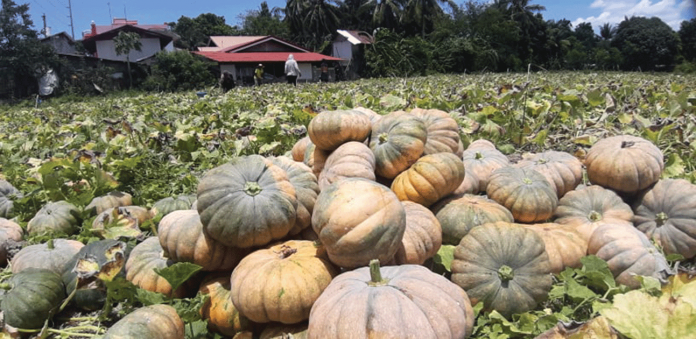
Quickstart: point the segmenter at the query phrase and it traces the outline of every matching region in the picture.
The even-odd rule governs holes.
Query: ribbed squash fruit
[[[397,176],[392,183],[391,188],[399,199],[403,201],[412,201],[428,207],[456,190],[464,179],[465,173],[463,162],[454,153],[437,153],[424,156],[416,161],[410,168]]]
[[[202,271],[228,271],[233,269],[246,253],[246,251],[236,248],[226,246],[208,236],[204,231],[197,210],[178,210],[166,215],[159,223],[157,236],[167,258],[177,262],[190,262],[203,267]]]
[[[0,179],[0,218],[11,218],[13,215],[13,199],[16,197],[21,196],[21,194],[15,187],[5,180]]]
[[[305,136],[297,141],[293,146],[293,147],[291,151],[292,159],[295,161],[299,162],[303,162],[305,157],[305,152],[307,148],[307,147],[311,142],[311,138],[310,140],[309,136]]]
[[[605,223],[631,223],[633,216],[633,212],[629,206],[614,192],[597,185],[590,186],[579,186],[573,191],[568,192],[560,201],[554,213],[555,223],[564,224],[571,226],[580,234],[582,238],[588,241],[595,229]]]
[[[472,229],[455,248],[453,261],[451,265],[452,281],[465,290],[473,305],[483,301],[483,311],[495,310],[507,317],[513,314],[528,311],[536,307],[538,303],[546,299],[552,284],[551,267],[543,239],[533,231],[507,223],[500,222],[493,224],[488,224]]]
[[[557,206],[558,202],[557,194],[543,175],[531,169],[524,169],[513,167],[504,167],[494,171],[490,176],[486,191],[487,195],[492,199],[504,206],[510,210],[515,220],[519,222],[530,223],[542,221],[549,219],[552,215]]]
[[[552,273],[559,273],[567,267],[578,268],[582,266],[580,259],[586,255],[587,249],[587,242],[577,233],[572,226],[552,223],[543,223],[541,224],[517,224],[537,233],[543,240],[545,244],[545,248],[549,258]]]
[[[360,112],[366,115],[370,119],[373,126],[378,121],[382,118],[382,116],[376,112],[370,109],[363,107],[356,107],[352,110],[355,111]]]
[[[0,266],[4,267],[7,263],[8,249],[8,245],[13,242],[18,242],[22,240],[23,234],[23,230],[19,225],[12,221],[4,218],[0,218]]]
[[[367,145],[357,142],[347,142],[339,147],[328,156],[324,168],[320,174],[319,179],[319,189],[322,190],[331,184],[341,179],[350,177],[363,178],[374,181],[376,179],[375,174],[375,158],[373,153]]]
[[[483,196],[471,195],[451,196],[437,203],[432,209],[441,225],[443,244],[458,245],[463,237],[472,229],[481,225],[498,221],[513,222],[514,218],[508,209],[494,201]]]
[[[459,126],[455,120],[447,113],[441,110],[435,109],[428,109],[414,108],[409,113],[418,117],[423,121],[427,132],[427,139],[424,148],[424,155],[446,152],[457,154],[460,142],[459,130]]]
[[[1,287],[9,288],[9,291],[3,296],[0,307],[4,315],[4,322],[8,325],[22,329],[39,329],[43,327],[44,323],[49,317],[54,310],[58,308],[63,300],[66,296],[64,287],[60,277],[57,273],[45,269],[35,268],[30,268],[11,276],[6,285]]]
[[[375,156],[375,171],[377,175],[389,179],[395,178],[398,174],[407,169],[420,158],[424,151],[424,147],[427,139],[427,130],[422,120],[415,116],[408,114],[388,114],[373,126],[372,133],[370,139],[370,146]]]
[[[186,284],[182,284],[177,290],[173,291],[171,286],[168,281],[154,271],[156,269],[162,269],[174,265],[173,261],[164,256],[164,252],[157,237],[150,237],[134,247],[129,256],[126,262],[126,279],[141,288],[150,291],[159,293],[176,298],[180,298],[188,294]]]
[[[320,113],[313,118],[309,124],[308,129],[308,135],[316,147],[320,149],[330,151],[335,149],[344,143],[350,141],[355,141],[362,142],[370,135],[371,129],[371,122],[369,117],[364,113],[351,110],[337,110],[335,111],[325,111]]]
[[[311,307],[338,272],[328,260],[324,247],[311,241],[296,241],[292,240],[253,252],[244,258],[234,270],[231,277],[231,290],[230,297],[236,308],[246,317],[255,322],[264,323],[273,321],[289,324],[297,323],[308,319]]]
[[[158,304],[140,308],[127,315],[110,327],[104,335],[103,339],[139,338],[184,339],[185,337],[183,322],[173,307],[165,304]]]
[[[391,260],[399,247],[406,227],[406,216],[403,206],[394,193],[385,186],[369,180],[358,178],[349,178],[339,181],[329,186],[319,194],[312,218],[312,225],[320,240],[325,245],[330,260],[337,265],[346,268],[353,268],[367,265],[371,259],[377,258],[385,262]]]
[[[101,213],[105,210],[116,207],[124,206],[128,206],[132,205],[132,197],[130,194],[123,192],[113,191],[103,196],[96,197],[85,207],[85,211],[89,211],[91,215],[96,215]]]
[[[47,234],[57,234],[72,235],[77,229],[81,221],[79,209],[72,204],[65,201],[58,201],[49,203],[42,207],[32,219],[27,223],[27,232],[31,235],[46,233]]]
[[[397,265],[408,264],[412,264],[421,265],[428,259],[434,256],[440,248],[442,243],[442,231],[439,221],[431,211],[422,205],[408,201],[401,201],[406,214],[406,228],[400,245],[394,257],[393,263]]]
[[[489,178],[492,172],[499,168],[504,167],[509,165],[509,160],[503,153],[496,149],[492,143],[483,139],[479,139],[470,144],[468,148],[463,153],[462,157],[465,168],[467,174],[472,173],[479,179],[478,187],[480,191],[485,191],[487,187]]]
[[[480,181],[476,175],[471,170],[467,170],[466,165],[465,166],[465,175],[464,179],[460,185],[452,194],[455,195],[474,194],[478,194],[480,191],[479,187]]]
[[[312,172],[312,169],[301,163],[293,161],[289,158],[285,157],[272,157],[268,159],[274,164],[285,170],[288,177],[289,182],[294,186],[297,200],[297,216],[295,224],[288,233],[294,235],[301,233],[301,231],[311,226],[311,215],[320,189],[316,177]]]
[[[611,224],[606,223],[597,228],[590,239],[588,245],[588,254],[595,255],[607,262],[609,268],[615,278],[616,282],[632,288],[640,288],[641,284],[636,275],[650,276],[663,281],[671,270],[664,256],[654,247],[645,234],[641,232],[631,225],[623,223]]]
[[[309,168],[313,168],[314,160],[314,151],[316,148],[314,144],[310,141],[306,147],[305,150],[303,158],[303,163],[309,167]]]
[[[696,254],[696,186],[683,179],[664,179],[659,181],[636,202],[635,209],[634,223],[637,228],[658,243],[667,254],[680,254],[687,259],[693,258]]]
[[[474,317],[469,299],[464,291],[442,276],[438,275],[419,265],[407,265],[380,267],[378,260],[373,260],[369,266],[343,273],[335,278],[316,302],[312,308],[309,320],[308,338],[324,339],[328,338],[341,339],[394,338],[466,338],[472,333]]]
[[[551,151],[548,151],[536,154],[524,154],[522,159],[514,166],[516,167],[533,169],[543,175],[549,182],[557,194],[558,198],[562,197],[568,192],[574,189],[581,183],[583,164],[574,156],[565,152]]]
[[[253,325],[246,317],[242,316],[234,306],[230,297],[230,273],[225,274],[218,274],[205,278],[201,284],[199,291],[200,293],[209,297],[202,306],[200,311],[202,318],[208,320],[208,329],[226,336],[232,337],[239,332],[250,330]]]
[[[175,197],[168,197],[161,199],[154,203],[151,209],[150,208],[150,213],[153,218],[158,216],[163,217],[174,211],[181,210],[187,210],[192,208],[191,206],[196,199],[196,195],[180,195]]]
[[[198,210],[204,229],[209,236],[225,245],[243,248],[265,245],[274,240],[285,237],[295,224],[297,217],[297,200],[295,187],[290,183],[286,171],[258,155],[251,155],[233,159],[228,163],[208,171],[198,184]]]
[[[319,179],[320,175],[324,168],[327,160],[330,155],[333,151],[322,150],[318,148],[314,148],[311,158],[312,164],[311,168],[314,175]]]
[[[590,182],[620,192],[631,195],[647,188],[659,180],[664,167],[663,155],[659,148],[649,141],[639,137],[628,135],[620,135],[602,139],[593,145],[588,152],[585,160],[585,164]]]
[[[28,268],[41,268],[49,270],[61,275],[64,263],[69,260],[84,246],[81,242],[75,240],[59,239],[52,239],[45,243],[27,246],[21,249],[12,259],[12,272],[16,274]]]

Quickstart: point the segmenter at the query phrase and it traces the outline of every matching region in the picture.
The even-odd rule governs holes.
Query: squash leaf
[[[455,246],[451,245],[442,245],[436,254],[433,258],[434,263],[443,266],[447,272],[451,272],[451,264],[453,260]]]
[[[202,269],[202,266],[186,262],[178,262],[170,266],[162,269],[155,268],[154,270],[157,274],[161,276],[171,284],[172,290],[175,290],[185,282],[197,272]]]

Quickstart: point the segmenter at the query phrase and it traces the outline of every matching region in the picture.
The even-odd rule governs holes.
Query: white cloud
[[[616,25],[627,17],[635,16],[648,17],[658,17],[674,29],[678,31],[680,23],[688,18],[687,14],[693,9],[693,4],[691,0],[666,0],[658,1],[642,0],[638,1],[624,0],[613,1],[595,0],[590,6],[593,10],[600,11],[598,15],[585,18],[578,18],[571,23],[575,26],[583,22],[590,22],[595,29],[605,23],[610,23]]]

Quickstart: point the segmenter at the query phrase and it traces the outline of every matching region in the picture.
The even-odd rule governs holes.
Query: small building
[[[337,34],[332,44],[332,56],[343,60],[340,64],[345,70],[346,77],[353,80],[363,70],[365,65],[364,56],[364,46],[374,43],[374,39],[369,33],[355,30],[337,30]]]
[[[314,71],[323,61],[332,62],[340,62],[342,59],[308,51],[303,48],[273,36],[211,36],[209,46],[200,48],[195,53],[218,63],[221,72],[228,71],[234,76],[236,82],[242,84],[253,83],[253,72],[258,64],[263,64],[265,73],[268,77],[266,81],[281,81],[284,77],[284,65],[289,55],[293,54],[300,68],[302,76],[297,79],[301,81],[318,81],[318,74]]]
[[[64,31],[59,33],[45,37],[39,40],[45,44],[52,45],[57,54],[75,55],[79,54],[75,47],[75,41]]]
[[[100,26],[92,22],[90,31],[83,32],[83,38],[82,43],[86,50],[96,57],[107,60],[127,61],[127,55],[117,55],[115,47],[114,39],[121,31],[128,32],[134,32],[141,36],[141,51],[132,50],[128,56],[131,62],[135,62],[149,58],[161,50],[174,51],[173,41],[178,37],[172,32],[167,24],[144,25],[138,24],[137,20],[128,20],[120,18],[114,18],[111,25]]]

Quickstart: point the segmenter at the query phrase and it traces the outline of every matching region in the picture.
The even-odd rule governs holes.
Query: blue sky
[[[92,19],[99,25],[105,25],[111,23],[109,8],[111,12],[111,17],[124,17],[124,9],[128,19],[134,19],[143,24],[154,24],[175,21],[181,16],[195,17],[202,13],[213,13],[224,16],[228,24],[237,24],[239,15],[258,8],[261,0],[240,1],[236,0],[183,1],[179,0],[71,0],[76,39],[80,39],[82,31],[89,29]],[[695,14],[695,0],[665,0],[661,1],[639,0],[613,0],[547,1],[537,0],[530,3],[544,5],[547,9],[542,12],[545,19],[568,19],[575,25],[582,22],[591,22],[595,29],[600,25],[607,22],[615,24],[623,20],[624,16],[657,16],[678,31],[680,21],[693,18]],[[41,17],[45,12],[48,26],[54,34],[65,30],[70,35],[68,0],[14,0],[18,4],[28,3],[35,28],[39,31],[43,26]],[[267,0],[270,7],[284,7],[286,0]],[[464,1],[454,0],[457,4]]]

